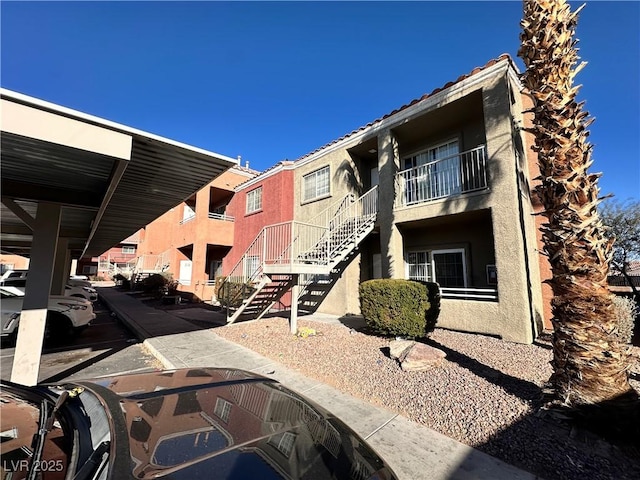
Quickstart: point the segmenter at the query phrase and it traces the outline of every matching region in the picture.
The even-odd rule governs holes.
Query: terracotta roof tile
[[[297,159],[296,162],[300,161],[304,159],[361,131],[414,105],[466,79],[481,72],[486,69],[502,61],[506,60],[515,66],[510,55],[505,53],[496,58],[491,60],[481,67],[475,67],[470,73],[461,75],[455,81],[449,82],[442,87],[437,88],[419,98],[414,100],[371,122],[355,130],[312,151]]]
[[[449,88],[454,85],[472,76],[477,74],[501,61],[507,60],[515,66],[509,54],[502,54],[496,59],[491,60],[481,67],[475,67],[470,73],[459,76],[455,81],[449,82],[442,87],[437,88],[428,93],[423,95],[419,98],[411,100],[410,102],[377,119],[372,121],[361,127],[308,153],[294,161],[281,161],[261,172],[258,176],[263,175],[280,165],[286,165],[300,161],[330,146],[340,142],[345,139],[394,115],[412,106],[429,98],[445,89]],[[238,188],[250,181],[250,180],[239,185],[235,188]]]

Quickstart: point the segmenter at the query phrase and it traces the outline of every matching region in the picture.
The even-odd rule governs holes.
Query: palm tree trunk
[[[571,407],[608,403],[617,398],[626,398],[635,395],[628,382],[628,348],[620,344],[614,335],[617,325],[607,281],[612,243],[604,236],[604,228],[597,211],[599,203],[597,181],[600,174],[589,174],[592,147],[587,141],[590,120],[582,104],[575,101],[579,87],[573,87],[573,78],[585,64],[575,67],[578,59],[574,36],[578,10],[573,14],[565,0],[524,0],[520,55],[527,68],[522,80],[534,99],[532,130],[541,174],[541,185],[535,190],[542,202],[547,222],[543,228],[543,237],[552,271],[551,285],[554,297],[552,303],[554,335],[553,340],[553,373],[551,380],[555,402]]]

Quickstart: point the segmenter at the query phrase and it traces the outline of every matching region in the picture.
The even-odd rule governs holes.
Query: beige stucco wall
[[[341,148],[323,155],[312,162],[302,165],[294,170],[294,217],[297,221],[306,222],[337,202],[349,193],[358,193],[362,181],[356,165],[347,150],[352,144],[346,144]],[[357,254],[341,274],[323,301],[318,311],[324,313],[336,315],[343,315],[349,313],[359,314],[359,298],[358,291],[360,280],[360,254]],[[330,171],[330,196],[315,201],[307,202],[302,202],[303,184],[303,176],[329,165]]]
[[[357,140],[362,142],[373,137],[377,137],[379,177],[379,211],[377,225],[379,229],[383,276],[404,278],[404,252],[416,243],[403,234],[402,224],[431,218],[478,210],[489,212],[484,233],[493,231],[492,244],[486,247],[494,253],[498,276],[498,302],[482,302],[463,300],[444,300],[439,325],[446,328],[498,335],[509,341],[531,343],[534,337],[532,322],[541,312],[540,284],[529,280],[540,278],[537,268],[536,232],[528,195],[520,192],[518,177],[525,186],[529,176],[524,158],[519,165],[514,137],[519,138],[520,133],[513,129],[513,117],[518,118],[522,109],[517,88],[508,74],[506,67],[471,88],[445,96],[427,108],[433,110],[471,94],[480,96],[482,119],[478,121],[477,112],[471,112],[468,123],[455,127],[463,151],[486,142],[488,158],[489,188],[484,191],[467,194],[414,207],[394,209],[395,175],[401,167],[400,160],[406,153],[438,140],[445,140],[441,129],[438,138],[425,133],[424,142],[413,139],[410,145],[401,143],[402,135],[397,136],[393,129],[403,128],[424,112],[416,112],[414,117],[400,119],[396,126],[389,119],[383,128],[373,130],[369,136]],[[295,195],[294,218],[304,222],[350,191],[356,191],[359,183],[366,183],[359,176],[357,165],[348,152],[357,142],[345,143],[327,153],[313,156],[311,160],[303,161],[295,169]],[[339,315],[359,312],[358,286],[362,278],[360,270],[361,258],[355,257],[321,305],[319,311]],[[304,205],[301,201],[303,176],[328,164],[331,170],[331,197]],[[481,266],[488,262],[488,254],[472,260],[474,282],[485,274]],[[486,240],[479,236],[477,249]],[[369,262],[362,260],[363,268],[368,268]]]

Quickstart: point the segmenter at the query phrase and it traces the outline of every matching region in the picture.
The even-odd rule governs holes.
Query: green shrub
[[[219,286],[217,296],[219,303],[224,307],[237,308],[241,306],[243,300],[249,297],[256,289],[248,283],[230,281],[226,281]]]
[[[379,279],[363,282],[360,286],[360,304],[361,312],[370,328],[379,334],[410,337],[410,338],[423,337],[434,329],[439,311],[439,289],[437,284],[428,284],[406,280],[396,279]],[[431,296],[433,304],[428,301]]]
[[[614,309],[618,324],[618,330],[617,335],[622,343],[626,344],[630,344],[634,333],[635,321],[639,314],[640,310],[633,298],[625,297],[614,295],[613,298]]]
[[[140,285],[144,293],[156,293],[159,291],[164,290],[165,286],[170,282],[170,278],[165,275],[159,274],[153,274],[141,280]]]

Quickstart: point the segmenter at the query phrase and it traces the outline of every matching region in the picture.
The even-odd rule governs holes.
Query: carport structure
[[[235,159],[200,149],[4,89],[0,89],[1,105],[0,113],[2,210],[0,219],[2,252],[30,256],[30,268],[20,321],[11,380],[31,386],[37,383],[49,294],[63,294],[72,259],[97,256],[131,235],[171,208],[179,204],[223,172],[237,163]]]

